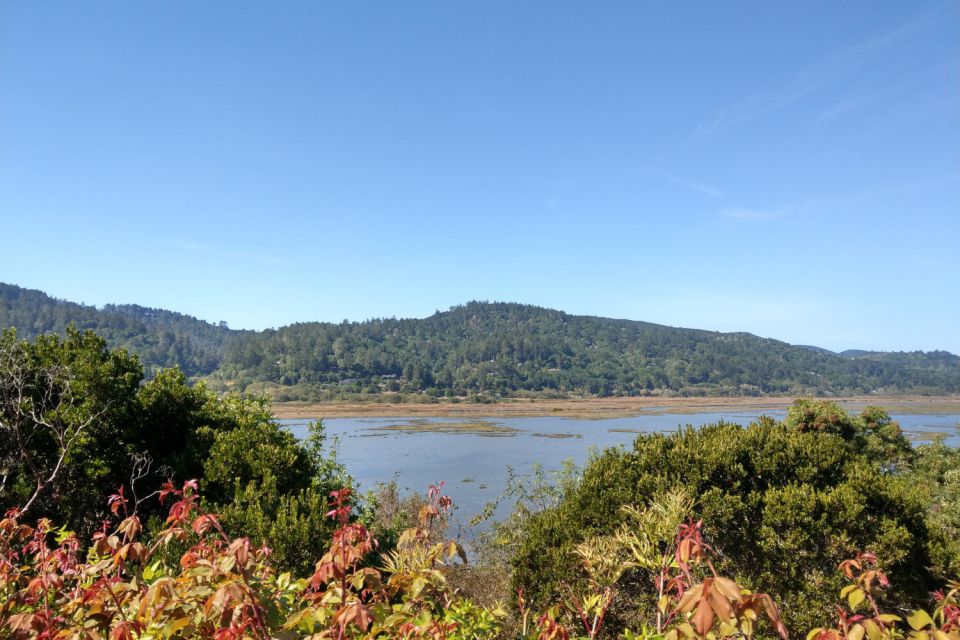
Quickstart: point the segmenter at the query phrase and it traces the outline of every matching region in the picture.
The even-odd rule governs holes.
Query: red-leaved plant
[[[490,640],[500,632],[501,610],[482,608],[456,595],[447,585],[444,566],[465,554],[456,542],[437,542],[437,524],[452,506],[441,485],[431,486],[416,526],[402,533],[396,549],[381,557],[379,569],[369,564],[378,546],[368,529],[354,519],[349,488],[332,492],[329,515],[338,525],[327,550],[308,578],[296,579],[272,569],[269,548],[253,545],[247,537],[229,538],[217,515],[203,510],[194,480],[177,487],[168,482],[159,493],[162,501],[171,503],[165,525],[149,545],[141,541],[143,525],[122,489],[107,500],[115,522],[94,535],[84,558],[77,538],[42,519],[31,526],[22,522],[19,510],[8,511],[0,521],[0,637],[133,640],[143,638],[211,638],[221,640],[284,638],[345,639],[389,638],[445,640]],[[663,554],[654,575],[660,595],[655,627],[639,634],[624,632],[626,640],[642,637],[675,640],[753,636],[757,620],[764,614],[781,637],[787,636],[770,596],[750,593],[715,571],[698,522],[687,521],[677,529],[669,554]],[[880,612],[875,595],[889,583],[871,554],[861,554],[839,566],[851,583],[841,594],[850,609],[838,608],[838,626],[812,630],[808,640],[892,640],[909,633],[912,640],[960,640],[960,583],[936,594],[935,612],[915,611],[905,618]],[[557,606],[537,615],[530,613],[521,591],[518,595],[519,631],[523,639],[568,640],[573,637],[597,638],[623,570],[584,549],[583,559],[590,578],[586,593],[572,594],[564,610]],[[163,561],[160,549],[185,549],[175,563]],[[562,622],[570,615],[584,628],[582,637]]]

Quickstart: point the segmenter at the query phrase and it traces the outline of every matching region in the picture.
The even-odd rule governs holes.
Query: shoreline
[[[473,417],[496,418],[556,416],[579,419],[596,419],[628,417],[644,414],[674,414],[719,412],[732,410],[769,411],[784,411],[798,396],[772,397],[688,397],[684,398],[642,397],[591,398],[552,400],[530,399],[510,399],[488,404],[440,402],[436,403],[342,402],[309,403],[305,402],[274,402],[272,410],[276,419],[303,419],[377,417]],[[901,413],[926,414],[960,414],[960,396],[852,396],[831,398],[817,398],[836,402],[847,411],[858,412],[868,405],[881,406],[892,414]]]

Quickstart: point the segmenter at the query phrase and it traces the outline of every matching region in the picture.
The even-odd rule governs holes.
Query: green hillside
[[[22,339],[31,339],[40,334],[53,332],[61,334],[70,323],[81,329],[90,329],[105,337],[112,347],[123,347],[138,355],[150,373],[165,367],[179,366],[186,375],[193,376],[211,373],[220,365],[227,341],[250,332],[232,331],[224,326],[214,325],[183,314],[133,305],[106,305],[102,309],[53,298],[40,291],[0,283],[0,328],[15,327]]]
[[[279,399],[315,400],[392,392],[422,393],[432,397],[557,394],[562,395],[617,395],[670,392],[705,395],[901,393],[960,393],[960,357],[946,352],[847,352],[839,354],[809,346],[796,346],[746,333],[724,333],[671,327],[636,321],[569,315],[562,312],[523,304],[472,302],[423,319],[378,319],[349,323],[303,323],[258,332],[233,330],[173,312],[128,305],[97,308],[54,299],[40,292],[0,283],[0,327],[14,326],[25,339],[44,332],[61,332],[69,323],[101,333],[112,346],[122,346],[139,355],[150,369],[177,365],[190,377],[207,379],[216,389],[268,390]]]

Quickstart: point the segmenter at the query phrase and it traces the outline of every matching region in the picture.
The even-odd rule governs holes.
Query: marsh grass
[[[579,439],[583,438],[583,434],[569,433],[553,433],[533,432],[531,436],[544,438],[559,439],[570,439],[574,438]]]
[[[508,437],[516,435],[520,430],[483,420],[478,420],[458,422],[437,422],[420,419],[416,419],[408,422],[367,428],[367,430],[385,432],[398,432],[406,434],[421,433],[462,434]]]
[[[791,396],[767,396],[763,397],[633,397],[546,399],[501,399],[491,404],[468,403],[458,398],[429,402],[405,402],[402,406],[404,416],[462,418],[467,421],[490,417],[499,418],[534,417],[550,415],[581,419],[598,419],[647,415],[700,413],[718,411],[785,411],[795,399]],[[372,401],[332,401],[320,403],[294,402],[274,402],[272,409],[275,417],[283,419],[302,419],[355,417],[359,418],[396,417],[399,405]],[[838,398],[832,399],[848,411],[857,411],[868,405],[883,406],[891,413],[948,414],[960,412],[960,396],[879,395]]]

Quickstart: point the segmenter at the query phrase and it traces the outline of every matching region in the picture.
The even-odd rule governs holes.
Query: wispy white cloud
[[[285,257],[273,256],[252,251],[225,250],[202,243],[180,239],[174,239],[174,244],[179,247],[190,251],[201,252],[201,251],[217,258],[239,260],[256,263],[267,266],[287,265],[292,264],[292,260]]]
[[[883,90],[864,95],[840,100],[833,105],[821,111],[815,119],[817,126],[855,110],[878,104],[889,104],[893,96],[908,93],[914,95],[920,86],[931,85],[952,91],[952,84],[960,70],[960,66],[955,60],[948,60],[941,64],[930,66],[911,74],[906,78],[899,79],[896,83],[888,85]],[[945,104],[951,99],[944,100],[941,95],[935,102],[927,104],[919,110],[908,111],[907,114],[916,114],[919,118],[933,111],[940,111],[954,107],[956,105]],[[899,118],[905,114],[904,109],[897,109],[894,117]]]
[[[756,221],[769,220],[782,217],[787,213],[783,210],[766,210],[734,207],[724,209],[719,212],[725,218],[736,220],[747,220]]]
[[[929,268],[939,271],[947,271],[960,274],[960,262],[933,257],[916,257],[912,260],[919,266]]]
[[[718,189],[703,183],[685,179],[658,169],[650,168],[651,172],[664,178],[671,182],[687,189],[707,195],[716,198],[723,198],[724,194]]]
[[[940,189],[960,182],[960,175],[954,174],[943,176],[933,177],[926,180],[887,186],[882,188],[864,190],[848,194],[831,197],[810,199],[789,208],[793,212],[809,212],[839,208],[859,203],[913,193],[920,193]]]
[[[788,85],[757,93],[722,109],[715,117],[698,125],[687,140],[688,145],[695,144],[730,129],[791,105],[829,85],[842,79],[868,66],[880,52],[910,39],[937,25],[956,12],[954,3],[944,3],[893,30],[847,48],[816,62],[799,72]]]
[[[718,212],[720,216],[732,220],[755,221],[766,221],[793,215],[806,214],[841,208],[869,201],[913,193],[918,193],[940,189],[960,182],[960,175],[949,175],[932,178],[927,180],[891,186],[879,189],[866,190],[828,197],[812,198],[784,206],[773,208],[731,207],[722,209]]]
[[[826,122],[855,109],[865,102],[861,99],[854,99],[852,100],[842,100],[831,107],[822,111],[816,118],[817,123]]]
[[[960,100],[956,96],[952,96],[928,102],[916,108],[899,110],[876,119],[867,127],[861,130],[861,134],[866,136],[882,134],[891,131],[901,130],[912,123],[928,121],[935,118],[950,118],[955,120],[960,111]]]
[[[246,254],[246,259],[250,259],[264,265],[270,266],[285,265],[289,265],[293,263],[289,258],[265,256],[259,256],[255,254]]]

